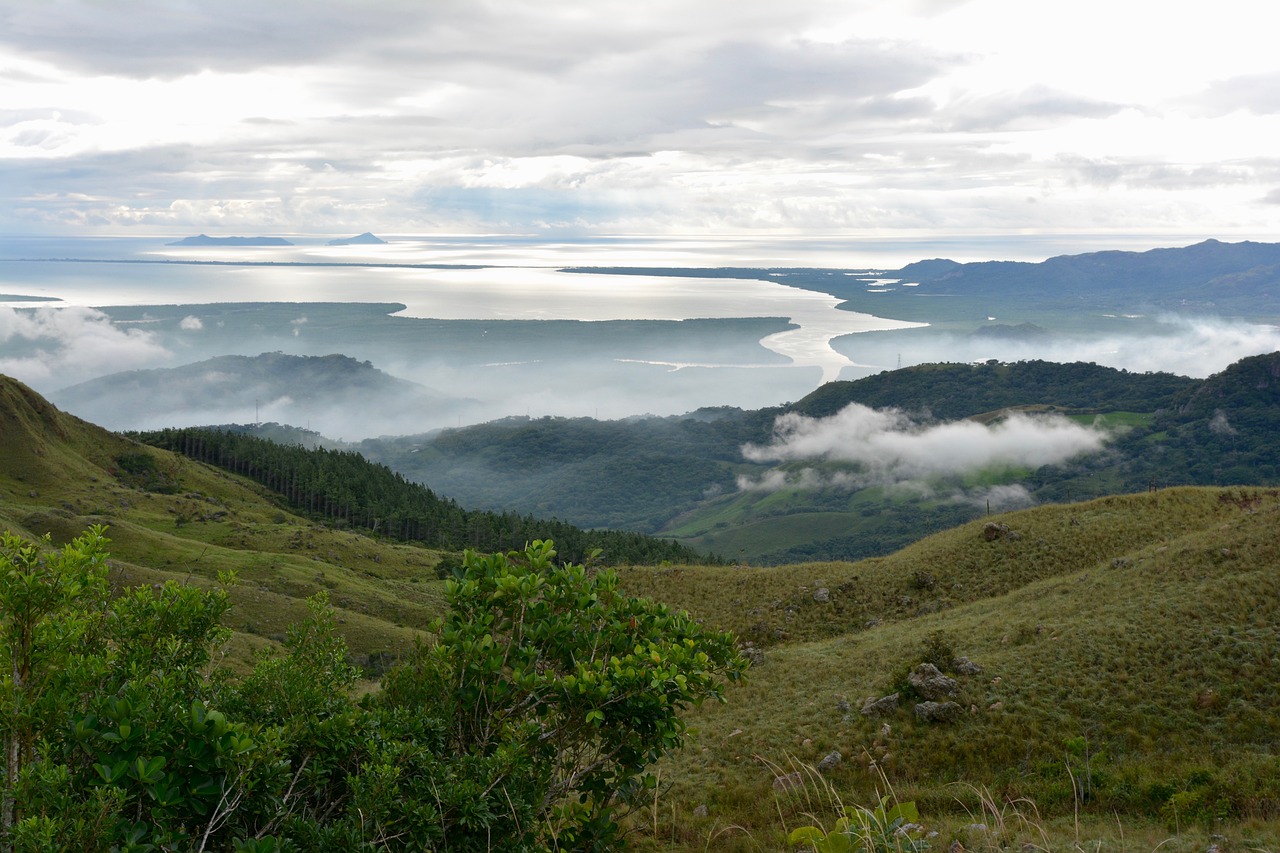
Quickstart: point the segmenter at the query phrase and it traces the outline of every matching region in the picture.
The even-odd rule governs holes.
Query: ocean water
[[[318,240],[287,247],[175,247],[160,239],[10,239],[0,240],[0,294],[57,299],[57,304],[89,307],[250,302],[354,302],[403,303],[403,316],[452,320],[662,320],[781,317],[798,327],[763,339],[761,343],[801,367],[818,366],[825,382],[855,363],[831,347],[831,340],[843,335],[921,325],[839,309],[837,297],[772,281],[744,278],[697,278],[674,275],[619,275],[562,271],[561,265],[640,265],[661,252],[691,262],[699,251],[716,256],[723,249],[700,242],[680,244],[555,244],[476,240],[395,240],[385,245],[332,247]],[[493,264],[474,268],[440,268],[427,265]]]

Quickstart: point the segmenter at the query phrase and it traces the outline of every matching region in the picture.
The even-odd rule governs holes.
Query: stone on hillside
[[[804,786],[804,777],[801,772],[797,771],[780,776],[775,777],[772,786],[775,791],[789,791]]]
[[[924,722],[930,723],[939,722],[954,722],[961,718],[964,710],[957,703],[949,701],[940,703],[931,701],[926,701],[915,705],[914,712],[917,718]]]
[[[958,690],[958,682],[954,679],[945,675],[934,665],[930,663],[920,663],[908,677],[909,683],[923,699],[933,701],[949,698],[955,695]]]
[[[979,674],[983,671],[981,666],[966,657],[958,657],[952,663],[952,669],[957,673],[961,675],[974,675]]]
[[[693,816],[699,818],[704,818],[708,816],[708,808],[706,804],[701,804],[693,809]]]
[[[887,716],[897,711],[899,700],[899,693],[894,693],[880,698],[868,697],[861,710],[862,716],[873,717]]]
[[[1008,526],[995,522],[988,522],[983,526],[982,535],[985,541],[993,541],[1005,537],[1011,532]]]
[[[842,763],[843,757],[839,751],[833,751],[820,760],[817,766],[818,771],[825,773],[833,769]]]
[[[830,595],[829,590],[824,587],[819,587],[813,591],[812,597],[815,602],[821,603],[825,603],[829,601]]]
[[[749,662],[750,666],[754,667],[763,664],[765,659],[764,650],[753,645],[747,645],[739,650],[741,656]]]

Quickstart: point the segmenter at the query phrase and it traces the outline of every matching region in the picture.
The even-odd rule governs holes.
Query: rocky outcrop
[[[899,703],[899,693],[895,693],[879,698],[869,696],[861,709],[861,715],[869,717],[881,717],[891,715],[897,710]]]
[[[958,721],[963,714],[963,709],[957,703],[949,701],[943,702],[926,701],[915,705],[914,710],[915,716],[922,721],[928,723],[948,723]]]
[[[933,663],[920,663],[908,677],[908,681],[912,687],[921,698],[931,701],[945,700],[955,696],[959,688],[958,681],[942,673]]]

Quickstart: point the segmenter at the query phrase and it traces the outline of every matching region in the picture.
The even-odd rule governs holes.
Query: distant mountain
[[[1176,308],[1189,307],[1232,310],[1246,305],[1251,313],[1280,311],[1280,243],[1226,243],[1211,239],[1187,247],[1154,249],[1146,252],[1108,251],[1054,257],[1039,263],[999,261],[960,263],[942,258],[913,263],[887,275],[922,285],[917,293],[1010,296],[1059,292],[1081,300],[1121,294],[1132,303],[1136,298],[1161,307]]]
[[[217,423],[274,421],[308,427],[335,437],[422,431],[425,411],[437,416],[443,411],[464,414],[474,401],[447,396],[420,384],[402,380],[346,355],[296,356],[277,352],[251,356],[227,355],[175,368],[132,371],[109,375],[63,389],[49,396],[56,404],[80,416],[113,429],[144,429]]]
[[[328,241],[328,245],[333,246],[358,245],[377,245],[386,244],[386,241],[376,236],[369,232],[365,232],[354,237],[346,238],[339,238]]]
[[[273,237],[243,237],[239,236],[221,237],[213,237],[203,234],[187,237],[180,240],[168,243],[165,245],[176,246],[289,246],[295,245],[283,238]]]

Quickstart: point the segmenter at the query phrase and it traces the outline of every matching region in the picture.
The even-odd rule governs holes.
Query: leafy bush
[[[467,552],[458,579],[446,584],[451,611],[435,628],[435,637],[386,673],[380,692],[355,700],[356,675],[323,592],[309,601],[309,617],[287,631],[282,653],[264,653],[238,684],[213,665],[213,651],[230,633],[220,625],[230,606],[225,589],[204,590],[172,583],[108,598],[104,532],[96,527],[58,553],[7,534],[0,539],[0,732],[7,761],[0,796],[0,850],[92,849],[151,850],[486,850],[603,849],[619,845],[614,812],[652,784],[645,768],[685,740],[684,709],[721,694],[745,669],[731,635],[706,631],[685,614],[620,593],[616,574],[556,563],[552,542],[535,542],[523,551],[483,556]]]

